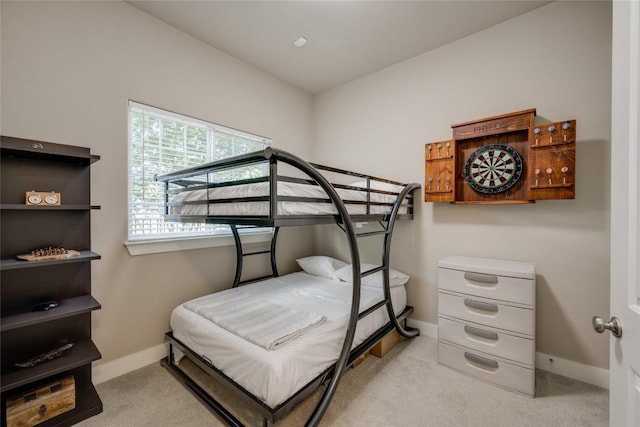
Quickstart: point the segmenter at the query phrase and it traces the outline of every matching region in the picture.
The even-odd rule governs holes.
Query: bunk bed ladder
[[[386,305],[388,314],[395,329],[401,336],[408,338],[416,337],[420,334],[420,330],[416,328],[411,328],[403,325],[395,314],[390,293],[390,272],[388,252],[385,251],[383,258],[383,265],[381,266],[361,273],[361,277],[365,277],[372,274],[382,271],[383,273],[383,281],[384,299],[375,304],[371,307],[359,314],[358,319],[359,320],[381,307]],[[385,231],[385,241],[390,237],[390,233]],[[385,248],[387,247],[386,242],[385,243]]]
[[[384,299],[374,306],[381,307],[386,306],[390,320],[394,328],[401,335],[408,338],[419,336],[419,329],[403,327],[394,312],[390,294],[390,273],[389,269],[390,261],[391,238],[393,229],[402,201],[420,186],[416,184],[407,185],[400,193],[391,213],[387,216],[385,221],[379,221],[383,229],[376,232],[356,233],[354,225],[346,213],[346,209],[342,203],[335,202],[339,212],[339,216],[336,224],[345,232],[349,245],[353,270],[353,277],[354,281],[351,317],[342,350],[335,366],[335,372],[326,386],[321,398],[304,427],[316,427],[319,423],[334,395],[347,363],[346,355],[353,341],[353,336],[358,320],[375,310],[368,309],[361,313],[358,310],[360,298],[360,289],[362,277],[382,271],[384,282]],[[360,260],[357,239],[363,237],[384,234],[382,266],[361,273]],[[327,188],[318,181],[334,201],[338,198],[335,190]]]
[[[386,226],[380,222],[384,229],[384,242],[382,258],[382,265],[381,269],[383,273],[383,282],[384,298],[388,301],[386,305],[388,316],[396,331],[402,336],[406,338],[412,338],[420,335],[420,330],[416,328],[411,328],[403,326],[396,316],[392,305],[390,291],[390,263],[391,241],[393,230],[402,201],[410,195],[416,189],[420,187],[416,184],[409,184],[398,194],[398,199],[393,208],[391,214],[387,217]]]
[[[354,234],[356,238],[384,235],[384,242],[382,260],[382,265],[376,268],[361,273],[361,278],[381,271],[383,272],[384,294],[384,299],[359,314],[357,319],[359,320],[373,312],[379,308],[386,305],[388,314],[395,329],[401,335],[406,338],[410,338],[420,335],[420,329],[403,326],[396,316],[393,309],[390,293],[390,259],[391,239],[393,228],[398,210],[394,210],[385,220],[377,222],[382,229],[358,233]],[[345,231],[343,224],[338,224]],[[403,198],[402,194],[397,197]]]
[[[236,270],[234,280],[232,287],[237,287],[242,284],[246,284],[259,281],[267,278],[279,276],[276,260],[276,244],[279,231],[279,227],[272,227],[272,233],[270,247],[268,250],[257,251],[253,252],[244,252],[237,225],[233,224],[229,225],[235,242],[236,252]],[[252,279],[242,281],[241,279],[243,267],[243,258],[249,256],[262,255],[265,254],[270,254],[270,259],[272,274]]]

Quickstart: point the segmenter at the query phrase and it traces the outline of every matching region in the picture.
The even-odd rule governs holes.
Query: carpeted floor
[[[321,425],[345,427],[368,426],[402,427],[425,426],[565,426],[595,427],[608,426],[608,394],[607,390],[538,370],[536,376],[536,399],[501,389],[458,373],[437,363],[437,340],[425,336],[402,342],[381,360],[370,356],[356,368],[347,371]],[[96,386],[103,401],[104,412],[79,424],[79,426],[140,427],[170,427],[223,426],[219,420],[158,363],[127,374]],[[296,410],[277,423],[278,427],[302,427],[314,407],[317,394],[298,406]],[[239,400],[233,396],[233,391],[223,390],[223,397],[239,418],[249,426],[259,426],[263,422],[254,414],[248,413]],[[205,387],[214,387],[210,379],[203,379]],[[184,369],[198,369],[193,365]]]

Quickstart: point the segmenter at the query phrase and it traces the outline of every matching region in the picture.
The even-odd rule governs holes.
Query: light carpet
[[[405,427],[420,426],[562,426],[599,427],[608,426],[608,390],[539,370],[536,373],[536,399],[508,391],[459,373],[437,363],[437,340],[421,336],[400,343],[382,359],[370,356],[356,368],[347,371],[329,408],[321,422],[322,426],[352,427],[365,426]],[[166,370],[156,363],[98,385],[97,390],[103,401],[104,412],[77,425],[102,427],[223,426],[221,422]],[[255,414],[250,412],[235,395],[235,391],[217,386],[211,379],[198,375],[205,387],[216,391],[243,422],[250,426],[261,426],[263,421]],[[303,426],[314,407],[320,393],[316,393],[277,423],[277,427],[292,427]],[[197,372],[198,368],[192,365],[184,368]]]

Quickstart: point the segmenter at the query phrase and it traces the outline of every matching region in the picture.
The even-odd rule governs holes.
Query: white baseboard
[[[114,360],[99,365],[95,365],[92,369],[93,384],[99,384],[132,371],[149,365],[153,363],[157,363],[167,355],[168,348],[166,344],[161,344],[151,348]]]
[[[561,358],[551,355],[536,352],[536,368],[550,372],[607,389],[609,389],[609,370],[600,368]]]
[[[537,352],[536,357],[536,368],[604,388],[609,390],[609,371],[604,369]],[[161,344],[154,347],[111,361],[93,367],[92,372],[94,384],[98,384],[143,367],[153,363],[157,363],[167,355],[167,344]],[[419,328],[422,335],[436,339],[438,338],[438,325],[414,319],[408,318],[406,325]]]
[[[168,348],[168,344],[161,344],[151,348],[117,359],[108,362],[93,366],[92,370],[93,384],[99,384],[135,370],[158,362],[167,355]],[[408,325],[419,328],[422,334],[437,339],[437,325],[412,319],[408,319]]]
[[[609,371],[604,369],[542,353],[536,351],[536,368],[557,374],[566,377],[607,389],[609,389]],[[408,326],[416,327],[420,329],[422,335],[437,339],[438,337],[438,325],[414,319],[408,318],[407,321]]]
[[[407,318],[407,326],[418,328],[420,331],[421,335],[436,339],[438,338],[438,325],[418,320],[410,318]]]

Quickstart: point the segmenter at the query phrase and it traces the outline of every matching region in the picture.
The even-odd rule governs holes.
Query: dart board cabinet
[[[425,143],[425,202],[448,202],[458,204],[502,204],[533,203],[537,200],[562,199],[575,199],[575,180],[576,120],[571,120],[534,126],[535,109],[521,111],[453,125],[453,140]]]

